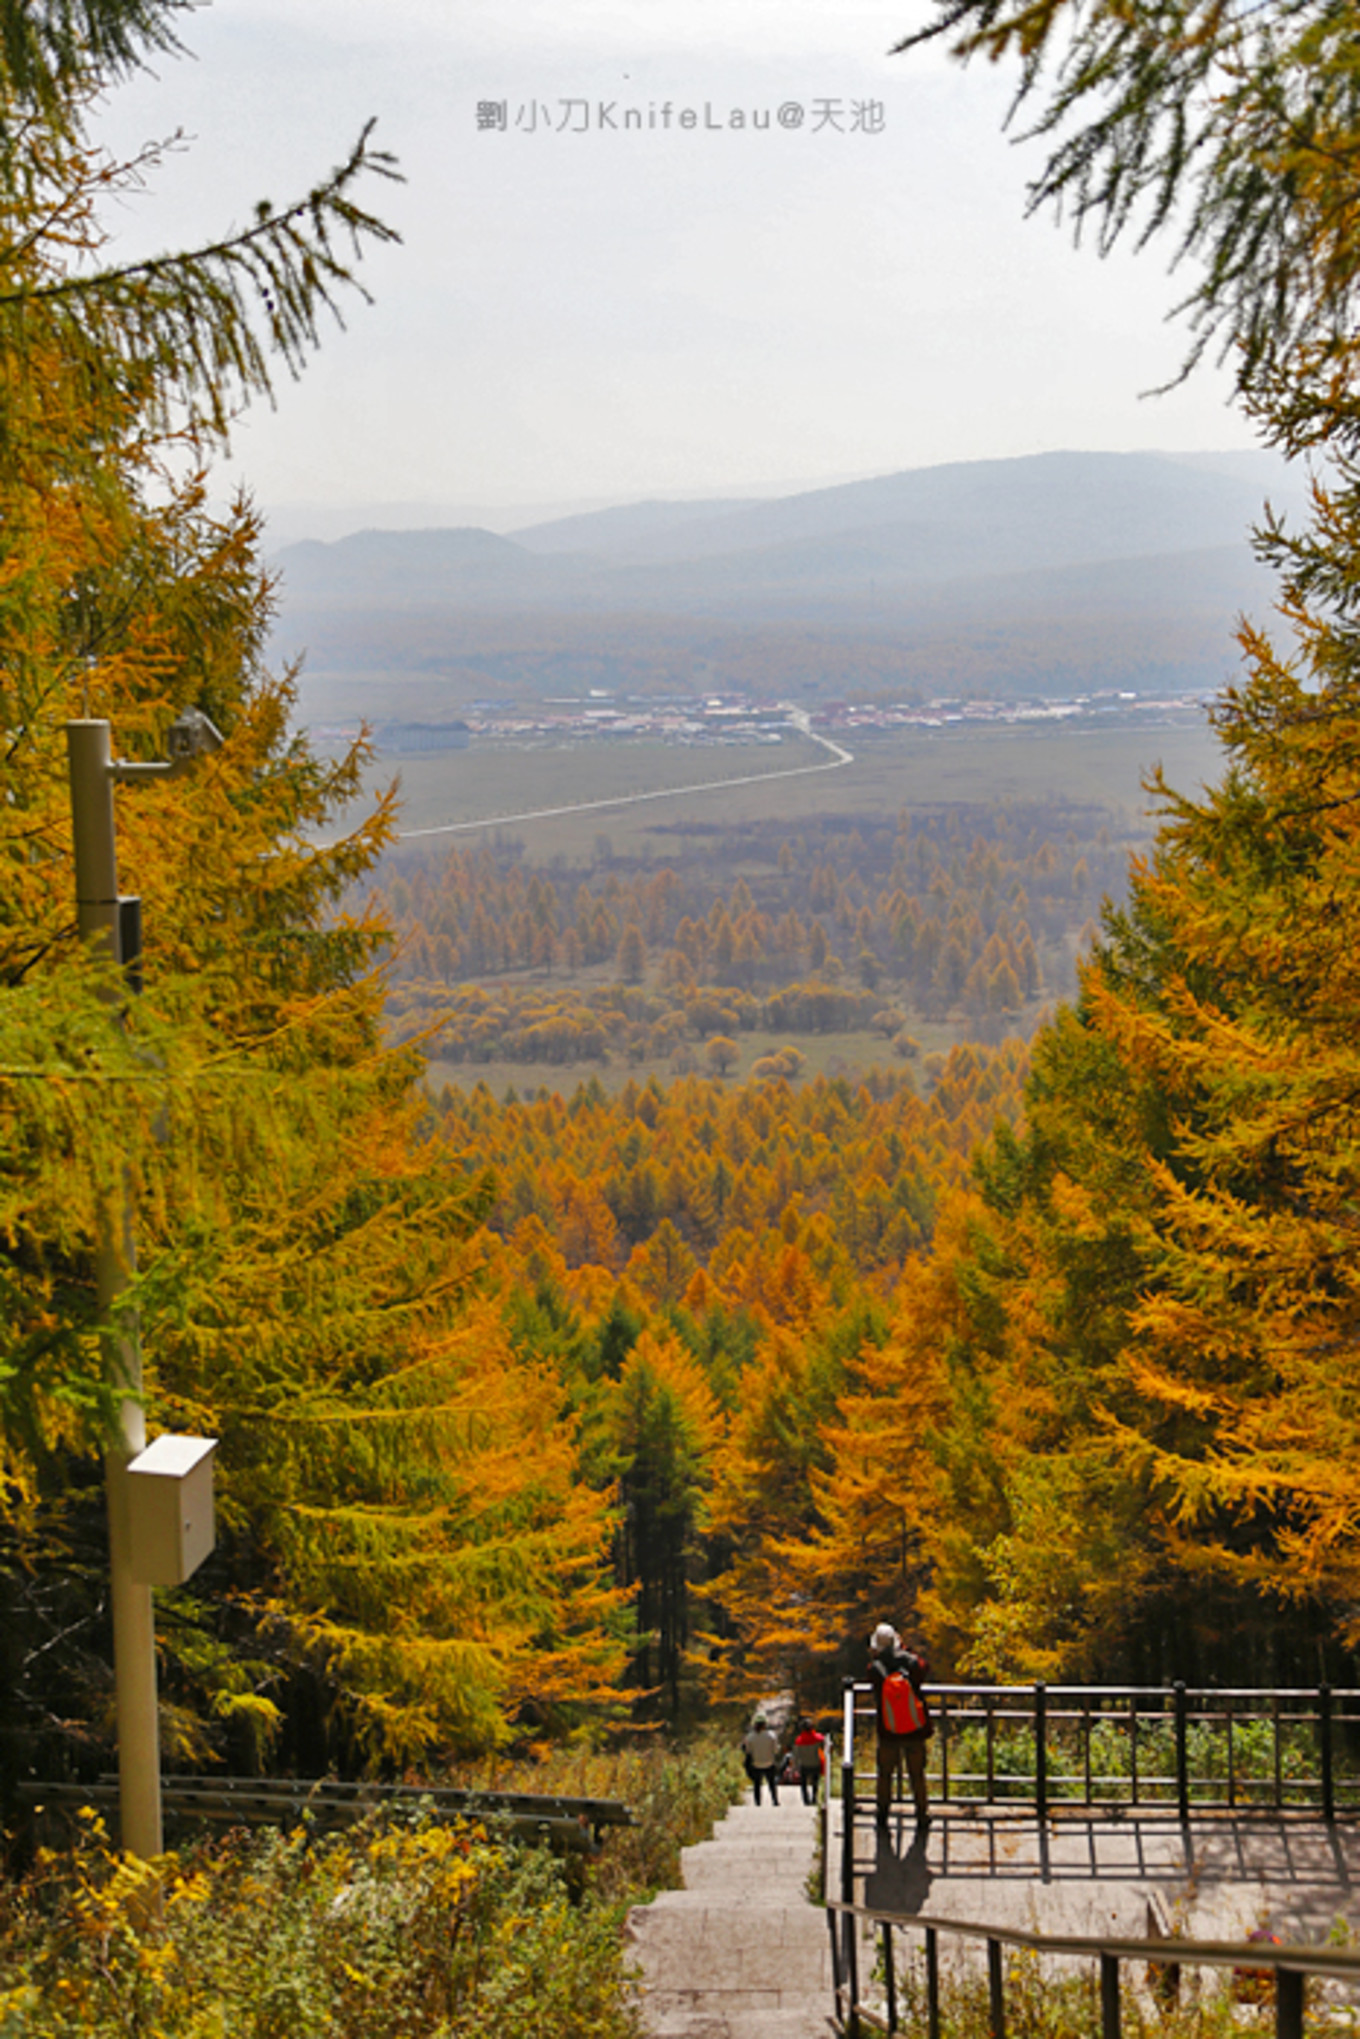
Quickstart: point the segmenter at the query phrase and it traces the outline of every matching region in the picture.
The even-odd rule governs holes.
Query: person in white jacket
[[[778,1805],[777,1777],[778,1765],[778,1744],[775,1736],[768,1727],[763,1714],[757,1714],[742,1744],[749,1774],[753,1782],[755,1803],[761,1804],[762,1783],[768,1783],[772,1805]]]

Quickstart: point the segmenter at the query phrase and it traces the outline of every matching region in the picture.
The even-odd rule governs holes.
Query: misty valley
[[[845,6],[539,10],[0,0],[0,1938],[3,2039],[793,2039],[913,2030],[928,2039],[1231,2039],[1273,2012],[1276,2039],[1352,2031],[1360,1995],[1360,981],[1360,256],[1354,227],[1360,27],[1347,5],[938,0],[913,27]],[[1001,81],[1029,197],[1110,259],[1017,237],[1025,195],[987,138]],[[1124,263],[1173,227],[1175,353],[1147,328],[1163,303]]]

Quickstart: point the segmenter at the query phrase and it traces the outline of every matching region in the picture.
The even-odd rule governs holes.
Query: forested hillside
[[[737,1088],[696,1080],[628,1086],[612,1100],[595,1084],[521,1103],[499,1103],[483,1088],[441,1094],[439,1133],[470,1179],[489,1162],[498,1185],[482,1237],[486,1281],[514,1349],[556,1366],[579,1422],[581,1478],[610,1492],[618,1511],[613,1562],[640,1626],[629,1670],[645,1709],[684,1714],[725,1691],[739,1694],[752,1676],[797,1673],[809,1691],[821,1688],[848,1646],[869,1585],[848,1552],[835,1579],[836,1607],[804,1575],[801,1546],[830,1521],[822,1492],[846,1398],[861,1392],[895,1333],[901,1272],[927,1250],[987,1128],[1017,1112],[1024,1053],[1017,1042],[998,1052],[959,1048],[944,1062],[927,1103],[898,1075],[857,1086],[820,1080],[796,1088],[781,1078]],[[899,1600],[911,1582],[899,1567],[885,1584]]]
[[[736,1399],[708,1505],[728,1561],[708,1582],[714,1605],[767,1661],[822,1663],[877,1603],[920,1625],[943,1664],[996,1674],[1353,1676],[1357,1547],[1354,1416],[1356,717],[1355,557],[1360,544],[1352,204],[1344,167],[1353,143],[1353,21],[1327,5],[1239,15],[1189,4],[1173,11],[1180,35],[1140,11],[1095,7],[1063,42],[1062,16],[953,0],[938,21],[966,55],[1024,52],[1028,92],[1051,91],[1055,151],[1039,188],[1112,236],[1183,201],[1191,245],[1207,262],[1189,301],[1201,345],[1224,340],[1237,363],[1240,398],[1268,441],[1291,457],[1325,454],[1309,518],[1257,541],[1282,590],[1279,645],[1250,625],[1242,631],[1243,679],[1220,698],[1221,783],[1195,800],[1163,789],[1161,829],[1083,966],[1077,999],[1036,1033],[1021,1115],[978,1145],[970,1181],[936,1211],[929,1239],[907,1251],[885,1312],[829,1367],[817,1337],[771,1335]],[[673,1310],[707,1303],[721,1245],[704,1255],[704,1204],[687,1196],[680,1170],[652,1239]],[[807,904],[832,953],[832,928],[862,945],[841,967],[890,970],[912,892],[898,876],[899,903],[790,903],[809,945]],[[639,1244],[618,1229],[658,1217],[614,1163],[587,1256],[631,1268]],[[572,901],[578,943],[606,906],[646,956],[648,896]],[[515,1177],[527,1227],[560,1227],[559,1208],[527,1165]],[[466,971],[456,880],[444,930],[450,981]],[[541,882],[518,910],[563,927],[562,900]],[[899,957],[895,987],[924,1012],[943,986],[914,979]],[[735,930],[746,896],[713,901],[705,926]],[[763,930],[743,958],[752,976],[771,965]],[[658,936],[698,976],[677,922]],[[990,973],[1016,968],[997,942]]]
[[[1135,867],[1128,908],[1109,915],[1076,1001],[1036,1038],[1022,1133],[1001,1131],[979,1159],[980,1199],[956,1245],[935,1257],[934,1299],[948,1314],[930,1423],[932,1484],[918,1506],[924,1618],[978,1666],[1080,1669],[1119,1660],[1132,1669],[1354,1676],[1357,1541],[1355,1391],[1357,748],[1360,654],[1355,628],[1360,512],[1353,11],[1336,6],[1047,9],[948,0],[916,41],[943,33],[961,57],[1021,56],[1025,109],[1051,139],[1034,198],[1062,205],[1104,244],[1169,220],[1193,258],[1191,360],[1219,345],[1235,367],[1238,398],[1268,444],[1314,468],[1312,514],[1289,529],[1268,524],[1257,550],[1279,577],[1283,650],[1250,624],[1241,631],[1242,674],[1215,714],[1226,755],[1222,781],[1198,801],[1166,796],[1155,852]],[[894,1444],[897,1471],[920,1468],[919,1444],[881,1397],[868,1418]]]
[[[895,826],[866,817],[793,830],[771,823],[728,827],[708,841],[688,835],[674,861],[657,867],[604,854],[589,871],[533,866],[516,848],[403,855],[392,876],[368,894],[398,934],[388,1011],[403,1039],[420,1032],[440,1063],[659,1063],[674,1073],[723,1069],[721,1039],[756,1030],[791,1037],[870,1029],[888,1056],[916,1054],[916,1021],[985,1041],[1030,1031],[1043,1005],[1075,985],[1075,957],[1103,897],[1123,892],[1128,826],[1094,805],[1057,801],[948,807],[902,814]]]
[[[1280,450],[1326,455],[1310,522],[1259,544],[1281,583],[1289,656],[1248,627],[1242,681],[1219,700],[1223,777],[1193,800],[1162,788],[1157,838],[1136,858],[1100,815],[1068,805],[914,812],[892,827],[749,831],[737,860],[535,869],[518,849],[379,864],[393,821],[385,803],[329,849],[316,846],[359,786],[363,747],[330,764],[289,732],[295,677],[264,665],[271,596],[250,506],[212,515],[205,478],[234,406],[305,354],[357,248],[386,232],[358,196],[385,164],[364,138],[332,180],[238,236],[131,271],[100,267],[100,204],[154,167],[105,163],[85,133],[87,95],[165,39],[165,9],[99,11],[16,10],[0,64],[0,550],[0,861],[0,1688],[5,1777],[92,1774],[109,1765],[107,1547],[99,1469],[125,1395],[118,1341],[141,1335],[148,1423],[219,1438],[219,1550],[191,1584],[159,1598],[164,1740],[172,1764],[404,1770],[482,1751],[695,1716],[772,1678],[825,1695],[880,1615],[922,1633],[940,1670],[1005,1675],[1353,1676],[1360,1564],[1356,1428],[1360,814],[1360,401],[1355,390],[1351,14],[1309,4],[1244,17],[1185,1],[1172,39],[1141,10],[1097,4],[1062,45],[1056,106],[1095,125],[1057,147],[1047,185],[1116,234],[1139,204],[1183,201],[1206,266],[1198,328],[1236,349],[1242,402]],[[145,902],[144,990],[75,940],[63,724],[107,716],[121,755],[149,760],[185,705],[210,711],[226,742],[196,774],[119,791],[123,884]],[[1020,45],[1036,91],[1065,13],[952,0],[942,20],[978,52]],[[883,1041],[885,1065],[861,1083],[805,1073],[807,1044],[846,1012]],[[497,1098],[476,1077],[489,1058],[607,1064],[622,1083],[537,1081]],[[772,1034],[754,1082],[727,1081],[736,1036]],[[100,1242],[134,1279],[112,1315],[99,1304]],[[986,1037],[918,1057],[915,1024]],[[1093,942],[1069,1006],[1061,996],[1082,934]],[[433,1048],[467,1080],[426,1085]]]
[[[967,1179],[972,1153],[997,1116],[1015,1117],[1025,1054],[1017,1042],[997,1053],[961,1048],[942,1062],[927,1102],[920,1101],[909,1078],[887,1071],[863,1084],[819,1080],[796,1087],[775,1074],[765,1083],[731,1088],[693,1078],[665,1087],[631,1082],[612,1100],[596,1085],[582,1086],[567,1100],[544,1091],[533,1101],[497,1103],[481,1085],[468,1094],[444,1088],[437,1105],[442,1136],[469,1174],[489,1164],[497,1184],[486,1223],[504,1237],[548,1235],[567,1266],[622,1272],[655,1302],[720,1297],[777,1311],[777,1296],[764,1287],[777,1267],[800,1282],[815,1277],[842,1298],[864,1283],[890,1291],[908,1254],[930,1241],[941,1197]]]
[[[272,602],[248,502],[219,517],[206,508],[206,468],[236,407],[304,358],[364,246],[389,235],[361,198],[392,166],[364,135],[336,173],[282,212],[263,206],[245,231],[129,270],[101,264],[105,207],[158,168],[158,153],[119,165],[91,146],[84,124],[93,91],[173,40],[168,9],[92,2],[88,9],[8,8],[0,69],[0,512],[5,570],[0,578],[0,1156],[0,1729],[4,1780],[107,1768],[112,1677],[100,1450],[117,1451],[126,1340],[144,1346],[148,1424],[218,1437],[219,1549],[210,1569],[160,1607],[162,1725],[170,1761],[358,1765],[495,1742],[519,1719],[561,1729],[612,1705],[627,1622],[607,1576],[612,1520],[607,1493],[580,1486],[559,1383],[542,1360],[486,1335],[471,1241],[487,1197],[428,1135],[415,1058],[381,1046],[380,928],[338,910],[391,831],[385,802],[328,852],[311,840],[356,789],[364,752],[326,763],[288,733],[293,679],[262,664]],[[226,741],[194,774],[120,789],[121,885],[142,897],[146,935],[140,996],[104,953],[76,942],[65,722],[106,717],[123,758],[162,756],[168,723],[188,703],[210,712]],[[100,1305],[100,1255],[132,1278],[110,1320]]]

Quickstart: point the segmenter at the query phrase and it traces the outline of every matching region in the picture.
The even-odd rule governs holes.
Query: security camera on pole
[[[97,1296],[111,1379],[121,1392],[119,1436],[106,1455],[122,1848],[145,1859],[163,1852],[152,1585],[185,1579],[212,1547],[211,1440],[161,1437],[147,1450],[142,1400],[142,1366],[135,1313],[118,1305],[136,1271],[133,1201],[129,1190],[101,1212],[96,1253]],[[140,981],[140,900],[118,892],[113,790],[115,783],[178,776],[203,754],[220,749],[223,740],[207,716],[189,709],[170,727],[168,761],[114,761],[109,726],[106,720],[76,719],[67,724],[79,935],[85,943],[101,946],[137,989]]]

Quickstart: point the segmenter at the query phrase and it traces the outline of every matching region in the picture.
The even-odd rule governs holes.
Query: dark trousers
[[[772,1804],[778,1805],[777,1778],[778,1764],[763,1767],[753,1766],[752,1779],[754,1788],[755,1804],[761,1804],[762,1782],[768,1784]]]
[[[815,1806],[818,1802],[818,1787],[820,1779],[820,1768],[813,1769],[800,1766],[798,1771],[802,1803]]]
[[[928,1800],[926,1777],[927,1735],[895,1736],[880,1730],[877,1739],[877,1815],[886,1820],[890,1811],[901,1766],[905,1765],[911,1788],[917,1820],[927,1818]]]

